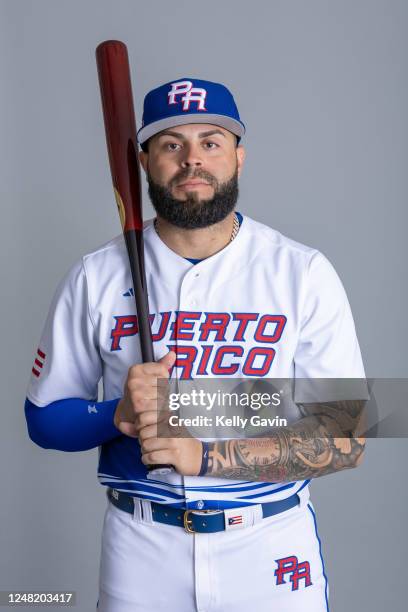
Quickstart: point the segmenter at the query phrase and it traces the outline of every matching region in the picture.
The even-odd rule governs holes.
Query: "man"
[[[148,181],[150,198],[158,216],[144,225],[145,261],[156,363],[141,364],[131,279],[122,235],[85,257],[69,271],[55,294],[35,359],[25,407],[30,437],[42,447],[71,451],[100,447],[98,478],[108,489],[108,502],[103,529],[98,610],[103,612],[158,611],[314,611],[328,610],[328,587],[308,487],[309,479],[360,464],[365,440],[353,436],[360,401],[327,402],[325,414],[318,403],[300,404],[299,420],[285,432],[262,438],[204,441],[194,438],[157,436],[159,379],[241,378],[364,378],[364,371],[349,304],[341,282],[328,260],[320,252],[284,237],[280,233],[237,212],[238,184],[246,154],[240,141],[245,129],[231,93],[221,84],[188,78],[164,84],[146,94],[142,125],[137,136],[142,148],[140,159]],[[173,465],[169,473],[148,472],[146,466]],[[104,402],[97,402],[97,383],[103,375]]]

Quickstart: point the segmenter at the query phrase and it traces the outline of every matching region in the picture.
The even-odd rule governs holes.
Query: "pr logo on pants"
[[[299,584],[301,580],[304,580],[304,586],[307,587],[312,585],[310,574],[310,565],[308,561],[306,561],[299,563],[297,556],[291,556],[275,560],[278,566],[274,573],[276,577],[276,584],[278,585],[287,584],[288,580],[284,580],[287,574],[292,585],[292,591],[299,589]]]

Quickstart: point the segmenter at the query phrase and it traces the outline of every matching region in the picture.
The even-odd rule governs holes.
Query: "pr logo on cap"
[[[168,105],[183,103],[182,108],[183,111],[190,111],[190,105],[193,101],[197,103],[197,110],[202,111],[206,111],[205,102],[207,94],[207,90],[203,88],[194,88],[192,82],[188,80],[171,83],[171,89],[168,93]],[[185,94],[180,101],[176,98],[180,95]]]

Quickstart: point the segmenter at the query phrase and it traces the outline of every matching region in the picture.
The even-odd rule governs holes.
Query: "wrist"
[[[199,471],[198,476],[204,476],[207,472],[208,467],[209,449],[209,443],[207,442],[201,442],[202,446],[201,466]]]

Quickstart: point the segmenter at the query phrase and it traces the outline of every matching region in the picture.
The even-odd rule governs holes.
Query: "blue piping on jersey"
[[[201,491],[202,489],[218,491],[221,488],[225,488],[229,492],[232,488],[236,488],[241,487],[244,485],[250,484],[254,481],[240,481],[238,482],[233,482],[230,484],[223,483],[218,485],[213,485],[209,487],[204,487],[202,486],[198,487],[192,486],[187,487],[189,491]],[[149,483],[156,484],[165,485],[166,487],[179,488],[183,488],[183,490],[186,488],[184,484],[179,484],[163,483],[162,481],[149,478]],[[99,477],[103,477],[108,480],[114,480],[123,481],[123,475],[118,475],[118,476],[101,472],[97,472]],[[144,480],[136,479],[126,479],[126,482],[132,483],[145,482]],[[254,483],[254,488],[262,487],[266,483]],[[277,484],[271,482],[270,484]]]
[[[183,496],[168,490],[167,482],[162,484],[164,485],[160,487],[154,486],[149,486],[149,481],[140,481],[142,480],[135,481],[123,479],[112,479],[108,477],[103,477],[98,475],[104,483],[104,484],[114,488],[118,488],[118,485],[126,484],[130,490],[134,490],[136,488],[140,488],[149,491],[161,491],[165,492],[172,497],[185,497]],[[246,491],[249,488],[241,489],[235,489],[232,491],[235,495],[237,497],[244,499],[259,497],[280,491],[289,487],[285,487],[269,491],[263,491],[255,495],[248,495],[242,496],[241,493],[242,490]],[[210,492],[221,493],[226,492],[231,494],[231,489],[219,489],[213,492],[210,487],[207,488],[203,487],[200,490],[201,493],[212,493]],[[187,486],[182,487],[182,485],[172,485],[189,492],[195,491],[197,490]]]
[[[101,472],[98,472],[98,477],[105,480],[119,483],[140,484],[150,484],[154,485],[158,484],[161,488],[172,489],[170,488],[182,489],[184,492],[184,485],[180,483],[181,484],[173,484],[156,480],[150,479],[127,479],[122,476],[115,476]]]
[[[229,493],[233,492],[238,494],[243,491],[249,491],[262,488],[264,489],[269,485],[277,484],[279,483],[259,482],[255,482],[247,481],[240,483],[233,483],[230,485],[223,484],[214,486],[202,486],[198,487],[179,484],[162,483],[162,481],[154,480],[149,478],[148,484],[159,484],[161,489],[175,488],[184,490],[190,492],[222,493],[224,492]],[[106,481],[110,481],[114,484],[115,482],[119,483],[136,484],[144,485],[146,481],[136,479],[134,480],[102,473],[98,473],[98,477]],[[260,496],[281,491],[293,487],[299,480],[279,488],[268,491],[264,490],[257,494],[244,496],[245,499],[255,498]],[[309,484],[310,480],[305,480],[297,492],[301,491],[303,488]],[[249,486],[241,486],[243,485],[251,485]]]
[[[251,485],[247,486],[240,487],[238,483],[232,491],[230,487],[221,486],[215,487],[209,486],[193,487],[185,486],[186,490],[201,492],[203,491],[208,492],[213,492],[217,493],[221,492],[234,493],[242,491],[252,491],[262,489],[264,489],[270,485],[276,484],[277,483],[261,482],[254,482],[252,487]],[[274,489],[273,491],[280,490],[281,489]],[[261,495],[264,493],[260,493]]]
[[[197,491],[198,488],[200,492],[209,493],[213,492],[217,493],[224,492],[231,493],[231,489],[215,489],[211,487],[191,487],[159,482],[161,481],[152,481],[160,485],[159,487],[151,486],[149,481],[125,479],[118,477],[113,477],[102,473],[98,473],[99,479],[104,481],[105,484],[114,488],[120,488],[116,485],[121,485],[126,484],[130,487],[134,485],[138,487],[142,487],[146,490],[158,490],[168,492],[169,496],[176,497],[184,497],[183,495],[179,495],[170,491],[169,488],[183,489],[187,492]],[[237,497],[244,499],[250,499],[279,492],[295,486],[297,480],[295,482],[270,491],[262,491],[259,493],[252,495],[246,495],[241,497],[239,494],[242,490],[247,490],[247,488],[243,489],[234,489],[232,492],[237,494]],[[300,492],[304,487],[308,485],[310,481],[306,480],[296,492]],[[259,483],[264,486],[268,483]],[[129,490],[134,490],[133,488]]]
[[[162,503],[166,502],[166,504],[173,506],[176,504],[185,504],[183,496],[183,502],[176,500],[174,503],[166,498],[166,495],[157,495],[149,493],[144,494],[143,492],[137,490],[133,490],[123,489],[116,487],[117,490],[128,494],[132,496],[132,495],[138,498],[153,501],[157,501],[158,503]],[[136,493],[138,495],[133,495]],[[183,507],[182,505],[179,507]]]
[[[170,497],[176,499],[184,499],[186,495],[176,493],[165,489],[161,489],[156,487],[148,487],[145,483],[137,482],[134,488],[128,486],[127,490],[132,492],[136,492],[143,491],[154,496],[159,495],[163,497]],[[104,485],[113,488],[118,489],[118,481],[111,481],[108,479],[103,479]],[[125,479],[122,484],[130,485]]]
[[[274,491],[270,491],[270,493],[276,493],[281,491],[286,490],[295,486],[296,482],[295,482],[288,484],[273,490]],[[265,495],[265,492],[261,492],[251,495],[247,495],[246,494],[245,499],[254,499]]]
[[[321,559],[323,575],[325,580],[325,600],[326,604],[327,612],[329,612],[328,593],[328,580],[325,571],[325,567],[323,558],[321,550],[321,541],[319,535],[318,535],[316,518],[315,514],[312,508],[310,503],[307,504],[307,505],[312,515],[314,523],[315,532],[319,545],[319,554]]]
[[[200,491],[204,489],[206,490],[221,491],[230,491],[232,487],[235,491],[236,488],[242,490],[254,490],[260,488],[265,487],[265,485],[273,485],[279,483],[269,482],[246,481],[238,482],[240,481],[229,484],[223,483],[218,485],[202,486],[189,486],[188,489],[191,490]]]
[[[299,492],[306,486],[310,483],[310,479],[306,479],[308,480],[305,480],[301,487],[299,488],[297,492]]]

